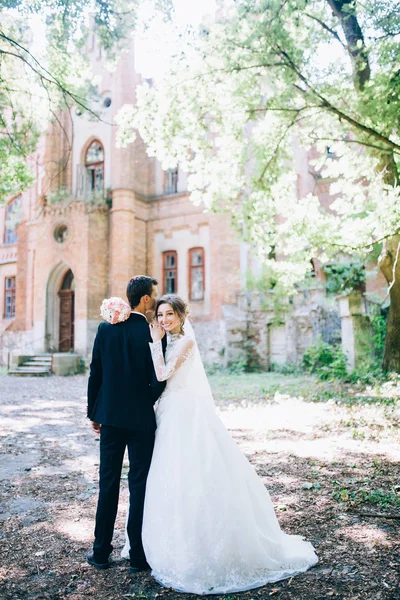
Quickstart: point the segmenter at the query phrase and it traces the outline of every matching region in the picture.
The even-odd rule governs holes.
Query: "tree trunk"
[[[378,264],[390,287],[390,303],[389,312],[387,320],[387,328],[385,340],[382,367],[384,371],[392,371],[400,373],[400,235],[397,235],[387,240],[378,261]]]
[[[357,16],[357,6],[355,0],[326,0],[334,13],[340,20],[341,26],[346,39],[348,52],[353,64],[353,71],[354,83],[357,90],[363,90],[367,81],[370,79],[371,73],[368,56],[365,45],[364,38]]]
[[[382,251],[378,261],[378,264],[389,286],[390,306],[387,321],[387,327],[384,348],[382,367],[384,371],[391,371],[400,373],[400,235],[396,235],[385,241]],[[398,181],[398,173],[396,164],[392,153],[387,153],[382,156],[381,168],[384,170],[384,177],[385,183],[392,186],[396,186]]]
[[[396,235],[385,242],[378,264],[389,285],[390,303],[384,349],[382,368],[386,371],[400,372],[400,236]],[[328,5],[339,19],[347,44],[347,50],[351,58],[353,66],[353,77],[356,90],[362,91],[371,76],[371,71],[364,39],[363,33],[357,18],[357,3],[353,0],[327,0]],[[382,152],[379,169],[383,171],[385,183],[392,186],[397,186],[399,177],[393,151]]]

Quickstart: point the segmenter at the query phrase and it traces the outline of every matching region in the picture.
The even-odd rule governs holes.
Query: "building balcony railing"
[[[8,244],[4,244],[0,245],[0,265],[3,264],[13,263],[17,261],[17,245],[15,244],[12,245]]]
[[[104,188],[103,173],[102,171],[100,172],[101,176],[95,177],[93,175],[93,171],[86,168],[85,165],[77,165],[77,174],[76,181],[75,198],[81,200],[96,203],[103,201],[106,202],[111,201],[111,191]]]

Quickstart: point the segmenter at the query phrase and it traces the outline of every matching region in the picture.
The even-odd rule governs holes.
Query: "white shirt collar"
[[[141,312],[132,310],[131,313],[132,314],[136,314],[140,315],[147,320],[145,315],[142,313]]]

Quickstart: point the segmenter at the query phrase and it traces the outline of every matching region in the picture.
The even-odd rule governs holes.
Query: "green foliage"
[[[385,380],[387,376],[382,370],[380,361],[370,359],[362,362],[353,370],[345,376],[344,380],[349,383],[371,385],[377,384]]]
[[[365,288],[365,267],[361,261],[354,261],[356,262],[338,263],[331,263],[324,265],[323,269],[327,277],[326,286],[326,291],[328,295],[336,295],[348,293],[355,290],[360,291]]]
[[[357,415],[345,422],[346,427],[355,429],[360,420],[359,411],[365,406],[383,406],[396,426],[396,411],[399,404],[398,394],[396,394],[399,384],[399,378],[386,380],[371,387],[366,390],[360,385],[355,386],[345,383],[340,379],[321,380],[317,377],[303,372],[296,374],[284,374],[280,372],[254,372],[250,373],[242,372],[233,373],[223,368],[214,368],[212,372],[208,371],[211,386],[217,399],[228,402],[241,402],[256,403],[265,402],[270,403],[279,402],[280,396],[290,396],[300,398],[306,402],[319,403],[331,402],[349,409],[349,416]],[[353,406],[358,410],[353,412]]]
[[[387,380],[387,374],[382,371],[382,361],[386,332],[386,323],[387,319],[386,315],[380,314],[368,315],[371,324],[372,334],[363,334],[367,336],[365,346],[367,349],[364,356],[359,359],[357,367],[346,376],[345,380],[350,383],[357,383],[369,385],[374,385]]]
[[[71,195],[67,188],[63,186],[53,192],[46,195],[47,202],[50,204],[56,204],[66,202],[69,200],[72,200]]]
[[[0,203],[5,201],[16,195],[22,190],[28,187],[33,183],[34,179],[33,173],[26,163],[26,159],[22,156],[17,155],[14,147],[11,147],[11,141],[0,137]],[[28,146],[33,147],[32,140]]]
[[[290,296],[294,294],[296,289],[291,285],[286,285],[284,280],[280,277],[275,267],[279,264],[273,261],[269,260],[263,264],[260,274],[255,274],[249,269],[246,274],[246,293],[259,292],[261,309],[265,311],[273,312],[274,316],[271,320],[271,324],[277,325],[285,323],[285,315],[289,308],[288,300]]]
[[[244,373],[247,371],[247,367],[248,361],[246,357],[242,357],[233,362],[232,361],[228,367],[228,371],[232,374],[239,374]]]
[[[382,359],[383,355],[385,340],[387,325],[387,315],[377,315],[372,318],[371,323],[373,333],[372,340],[374,351],[378,363],[380,363]]]
[[[88,370],[88,368],[84,360],[81,358],[79,362],[79,364],[78,368],[76,372],[78,374],[86,374]]]
[[[262,2],[243,0],[222,11],[219,19],[187,37],[187,47],[170,61],[170,73],[156,86],[145,84],[138,93],[138,108],[125,106],[119,116],[121,145],[132,142],[137,127],[150,150],[167,168],[178,163],[188,172],[192,200],[214,210],[230,212],[233,223],[273,272],[273,279],[282,281],[286,289],[303,280],[310,267],[310,260],[317,256],[322,263],[335,260],[339,253],[359,254],[362,261],[377,241],[399,230],[400,214],[399,188],[394,187],[400,150],[400,108],[398,52],[398,8],[396,0],[346,3],[334,14],[327,0],[308,2],[297,0]],[[309,150],[312,145],[314,149],[311,171],[316,183],[325,181],[334,200],[327,209],[312,192],[299,195],[299,185],[293,170],[296,152]],[[359,38],[350,43],[346,38],[348,10],[359,26]]]
[[[319,338],[308,348],[303,357],[302,366],[305,371],[314,374],[321,380],[339,379],[346,383],[354,384],[375,385],[387,380],[387,375],[382,371],[380,358],[383,351],[383,344],[386,327],[384,317],[376,317],[377,321],[372,321],[375,325],[377,332],[373,337],[379,345],[376,349],[377,357],[373,357],[370,353],[362,360],[356,368],[349,372],[347,368],[347,360],[340,345],[334,345],[324,342]]]
[[[242,356],[235,361],[231,363],[228,368],[229,372],[238,374],[246,372],[249,373],[258,371],[259,369],[258,361],[256,356],[254,356],[255,344],[253,340],[249,339],[244,341],[243,346],[243,352]]]
[[[137,23],[138,9],[147,0],[91,0],[88,4],[77,0],[45,0],[47,2],[22,0],[0,1],[0,203],[30,186],[34,180],[32,171],[27,164],[29,157],[35,150],[39,134],[48,126],[49,120],[58,121],[60,112],[75,105],[96,115],[90,108],[91,100],[96,93],[96,81],[89,67],[88,57],[81,51],[85,46],[88,36],[95,33],[105,53],[105,63],[115,61],[117,51],[122,49],[132,39]],[[170,8],[170,0],[153,0],[154,9],[168,15]],[[41,26],[47,43],[38,44],[39,33]],[[89,12],[91,21],[89,27]]]
[[[317,375],[319,379],[323,380],[336,379],[334,378],[345,379],[347,376],[347,360],[345,355],[342,350],[340,345],[335,345],[329,344],[318,338],[307,350],[304,355],[302,362],[303,366],[307,372]]]
[[[350,502],[357,505],[364,503],[373,504],[383,508],[387,508],[393,506],[400,506],[400,494],[394,490],[388,491],[381,489],[372,489],[368,487],[363,487],[356,490],[350,490],[347,488],[343,488],[339,481],[334,481],[334,490],[332,495],[335,500],[339,502]]]
[[[304,368],[298,363],[293,363],[287,362],[283,364],[273,363],[269,366],[272,372],[277,373],[284,375],[299,375],[304,372]]]

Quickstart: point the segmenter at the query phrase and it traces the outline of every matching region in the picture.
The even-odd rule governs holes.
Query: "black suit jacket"
[[[165,382],[158,382],[155,375],[149,345],[151,338],[148,324],[145,318],[133,312],[127,321],[113,325],[107,322],[100,323],[94,343],[88,385],[88,395],[87,416],[91,421],[105,425],[128,429],[155,430],[156,424],[153,406],[165,387]]]

